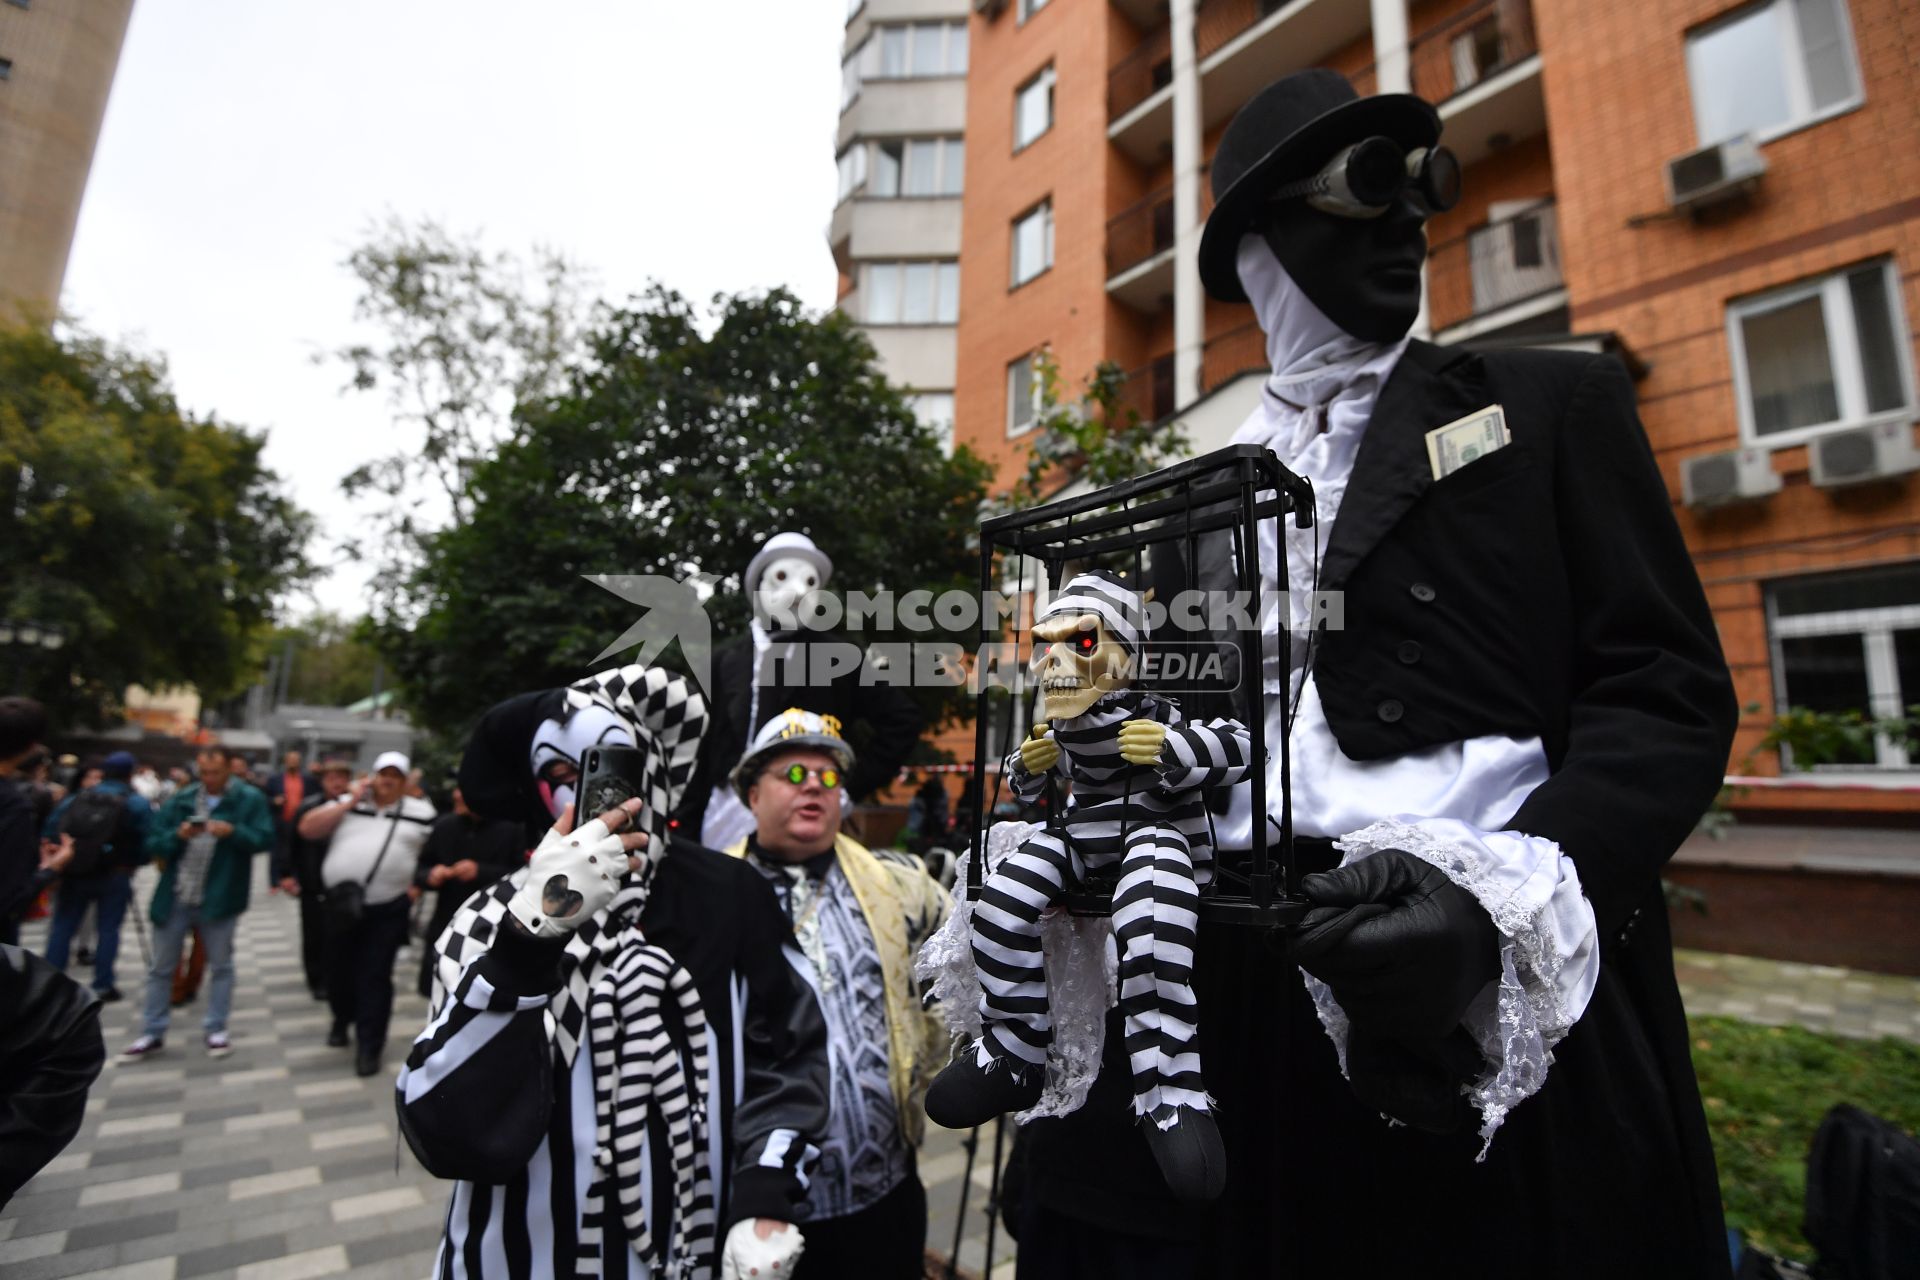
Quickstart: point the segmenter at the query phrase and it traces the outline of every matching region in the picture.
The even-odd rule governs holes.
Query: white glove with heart
[[[756,1219],[742,1219],[729,1230],[722,1251],[722,1280],[785,1280],[793,1275],[804,1246],[804,1240],[799,1229],[791,1224],[777,1223],[767,1236],[762,1237],[756,1232]]]
[[[612,900],[629,865],[621,836],[611,832],[599,817],[567,835],[551,829],[531,856],[526,880],[509,901],[508,910],[535,938],[564,939]]]

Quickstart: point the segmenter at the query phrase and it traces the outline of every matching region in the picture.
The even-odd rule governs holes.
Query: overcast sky
[[[353,339],[354,284],[341,263],[369,226],[389,213],[478,234],[490,249],[557,248],[595,272],[602,296],[621,301],[656,277],[693,298],[784,283],[817,308],[831,304],[835,274],[824,236],[834,195],[833,145],[846,0],[565,0],[543,4],[497,0],[138,0],[118,70],[66,277],[63,306],[88,328],[165,357],[186,407],[270,432],[267,459],[323,523],[322,557],[353,516],[337,485],[342,473],[395,447],[379,394],[341,394],[342,370],[313,364],[312,354]],[[322,606],[357,615],[363,577],[348,566],[316,589]]]

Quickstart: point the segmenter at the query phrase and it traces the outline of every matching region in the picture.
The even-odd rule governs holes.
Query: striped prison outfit
[[[502,921],[523,869],[470,900],[437,944],[444,996],[414,1045],[396,1086],[401,1131],[427,1170],[454,1181],[435,1277],[607,1277],[611,1280],[703,1280],[717,1273],[717,1245],[733,1222],[756,1216],[794,1222],[806,1195],[807,1171],[829,1116],[825,1026],[786,920],[766,882],[743,863],[675,838],[643,896],[624,889],[609,909],[610,929],[585,943],[537,940]],[[597,965],[584,1006],[569,981],[589,962]]]
[[[1039,929],[1039,914],[1060,898],[1066,879],[1119,864],[1112,919],[1119,962],[1119,1007],[1123,1015],[1136,1114],[1172,1124],[1171,1107],[1208,1108],[1195,1040],[1197,1015],[1191,984],[1199,889],[1212,879],[1212,851],[1203,799],[1206,788],[1236,784],[1247,775],[1250,747],[1246,728],[1231,720],[1185,723],[1173,702],[1131,689],[1104,696],[1079,717],[1052,724],[1062,756],[1048,773],[1029,774],[1015,751],[1004,765],[1013,791],[1029,803],[1040,798],[1052,773],[1074,785],[1063,815],[1008,856],[987,880],[973,913],[974,953],[982,988],[980,1066],[991,1066],[990,1058],[1043,1065],[1052,1030]],[[1119,757],[1119,726],[1132,719],[1150,719],[1169,726],[1159,764],[1130,766]]]

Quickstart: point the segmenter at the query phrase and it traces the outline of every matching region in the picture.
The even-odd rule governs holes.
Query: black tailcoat
[[[1545,1087],[1509,1115],[1482,1164],[1473,1132],[1441,1137],[1387,1124],[1352,1097],[1294,968],[1253,929],[1207,927],[1196,971],[1205,1080],[1219,1102],[1230,1167],[1227,1197],[1205,1210],[1171,1204],[1124,1106],[1125,1063],[1111,1058],[1083,1112],[1028,1127],[1029,1193],[1057,1213],[1131,1234],[1175,1234],[1199,1241],[1201,1275],[1726,1276],[1728,1263],[1716,1176],[1674,974],[1659,872],[1721,785],[1738,709],[1713,622],[1636,411],[1630,379],[1615,359],[1544,351],[1468,354],[1414,342],[1380,394],[1322,558],[1321,589],[1344,591],[1345,629],[1321,634],[1312,672],[1342,752],[1365,762],[1494,733],[1542,739],[1551,771],[1507,825],[1557,842],[1575,863],[1602,937],[1599,984],[1584,1015],[1558,1048]],[[1494,403],[1503,405],[1513,444],[1434,481],[1424,433]]]

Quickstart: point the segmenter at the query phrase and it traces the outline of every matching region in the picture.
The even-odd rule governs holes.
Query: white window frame
[[[1786,86],[1790,115],[1786,120],[1752,134],[1756,143],[1766,143],[1861,107],[1865,99],[1863,78],[1847,0],[1834,0],[1840,41],[1848,57],[1854,89],[1849,97],[1827,107],[1815,109],[1811,101],[1811,89],[1807,79],[1806,57],[1793,0],[1760,0],[1756,3],[1744,5],[1688,32],[1683,53],[1697,140],[1702,147],[1725,139],[1708,139],[1702,127],[1691,54],[1692,41],[1768,8],[1784,11],[1776,21],[1785,45],[1780,51],[1786,74]]]
[[[861,62],[860,70],[864,80],[923,80],[961,77],[967,73],[967,61],[970,56],[966,21],[938,20],[877,24],[855,55]],[[939,72],[927,74],[913,73],[919,31],[924,28],[937,28],[940,32]],[[899,75],[884,75],[881,68],[881,41],[890,30],[905,32],[902,60],[903,73]],[[956,56],[960,65],[955,69]]]
[[[1057,77],[1054,64],[1050,63],[1016,88],[1013,116],[1014,135],[1013,152],[1017,154],[1049,134],[1054,127],[1056,119]],[[1037,88],[1043,89],[1046,96],[1046,115],[1044,125],[1031,136],[1023,139],[1020,132],[1024,116],[1023,105],[1028,92]]]
[[[1911,337],[1905,314],[1900,278],[1891,259],[1873,263],[1853,263],[1825,275],[1729,302],[1726,323],[1742,443],[1770,449],[1794,446],[1831,433],[1891,421],[1913,421],[1916,407]],[[1750,376],[1742,329],[1743,319],[1786,307],[1812,296],[1820,296],[1841,416],[1834,421],[1765,434],[1758,432],[1754,421]],[[1849,276],[1876,264],[1885,274],[1886,295],[1892,312],[1890,321],[1905,403],[1893,409],[1867,413],[1864,369],[1860,363],[1853,304],[1846,283]]]
[[[1051,270],[1055,259],[1055,233],[1052,202],[1049,196],[1012,221],[1009,245],[1010,289],[1019,288]],[[1043,261],[1034,269],[1022,275],[1019,249],[1021,228],[1035,217],[1044,217]]]
[[[954,432],[954,392],[950,389],[932,389],[928,390],[911,390],[906,393],[906,398],[918,421],[933,430],[940,439],[943,453],[950,458],[953,454],[955,445]],[[945,419],[929,423],[923,411],[925,401],[935,397],[943,397],[947,402],[947,415]]]
[[[959,304],[958,264],[956,259],[902,259],[866,262],[861,265],[861,324],[873,327],[904,327],[917,328],[947,326],[956,323]],[[904,318],[906,307],[906,268],[928,266],[933,269],[932,318],[924,320],[908,320]],[[898,304],[897,317],[889,319],[874,319],[869,302],[873,298],[872,281],[879,272],[895,272],[895,298]],[[942,319],[943,281],[948,276],[947,267],[953,267],[953,319]]]
[[[863,192],[868,176],[869,144],[863,141],[854,144],[840,153],[836,160],[837,183],[839,192],[835,206]],[[852,175],[849,180],[849,170]]]
[[[1040,418],[1042,381],[1034,362],[1039,351],[1035,349],[1008,363],[1006,377],[1006,438],[1013,439],[1026,435],[1033,431]],[[1016,396],[1016,381],[1019,371],[1024,365],[1029,381],[1028,397],[1029,414],[1024,426],[1018,423],[1015,416]]]
[[[859,99],[866,78],[863,65],[867,60],[868,49],[878,49],[870,36],[843,60],[840,102],[840,110],[843,114]]]
[[[1775,706],[1783,713],[1788,707],[1783,639],[1812,636],[1859,635],[1865,648],[1869,706],[1860,710],[1870,719],[1905,715],[1903,700],[1920,703],[1920,691],[1900,690],[1893,638],[1894,631],[1920,629],[1920,605],[1888,606],[1778,617],[1773,592],[1767,592],[1768,641],[1773,671]],[[1882,734],[1875,734],[1876,764],[1818,765],[1806,770],[1792,766],[1790,749],[1782,749],[1782,768],[1789,772],[1827,776],[1848,774],[1876,775],[1886,771],[1915,768],[1905,749]]]

